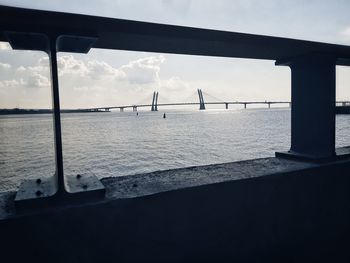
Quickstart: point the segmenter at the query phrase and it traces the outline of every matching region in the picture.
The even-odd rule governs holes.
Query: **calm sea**
[[[273,156],[275,151],[288,150],[290,143],[290,109],[284,108],[272,108],[270,109],[256,109],[208,110],[204,111],[192,110],[174,111],[166,110],[166,119],[162,118],[164,111],[154,112],[139,112],[138,117],[135,112],[85,113],[62,114],[63,149],[65,174],[71,176],[80,173],[92,173],[100,178],[112,176],[122,176],[181,167],[219,163],[263,157]],[[25,178],[51,176],[54,172],[53,134],[52,127],[52,116],[48,114],[41,115],[18,115],[0,116],[0,191],[16,189],[21,181]],[[337,115],[337,146],[343,146],[350,145],[350,115]]]

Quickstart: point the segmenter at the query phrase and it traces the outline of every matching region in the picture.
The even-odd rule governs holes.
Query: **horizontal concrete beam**
[[[8,31],[62,35],[87,37],[97,39],[91,47],[95,48],[114,49],[182,54],[260,59],[277,60],[312,53],[327,53],[336,56],[339,65],[350,65],[350,47],[346,46],[268,36],[213,30],[134,21],[102,17],[66,13],[0,6],[0,41],[7,41],[6,35]],[[66,50],[67,46],[62,45],[60,51],[68,51],[75,50],[70,47]],[[69,41],[70,45],[74,45],[74,41]],[[76,41],[76,45],[80,45],[81,41]]]

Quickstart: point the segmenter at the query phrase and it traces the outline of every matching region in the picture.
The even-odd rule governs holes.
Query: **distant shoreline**
[[[26,114],[49,114],[53,112],[51,109],[23,109],[15,108],[13,109],[0,109],[0,115],[7,115]],[[106,112],[104,111],[92,111],[88,109],[64,109],[60,111],[62,112],[60,113],[68,113],[93,112]]]

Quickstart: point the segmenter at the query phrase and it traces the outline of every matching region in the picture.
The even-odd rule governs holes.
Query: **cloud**
[[[11,65],[6,63],[1,63],[0,61],[0,70],[10,69],[11,67]]]
[[[183,80],[179,77],[174,76],[169,79],[165,81],[164,85],[162,85],[162,89],[163,88],[168,91],[171,91],[182,92],[191,88],[190,85],[190,84]]]
[[[29,66],[27,67],[21,66],[12,70],[12,65],[4,63],[0,63],[0,69],[7,69],[6,75],[0,77],[7,77],[7,79],[0,80],[0,87],[5,88],[21,88],[19,87],[28,88],[41,88],[50,86],[50,81],[48,77],[49,76],[48,67],[40,64],[40,59],[36,66]]]
[[[86,76],[88,71],[87,67],[83,61],[76,59],[71,55],[66,55],[64,56],[59,56],[58,59],[58,71],[60,76],[74,74],[81,77]],[[46,61],[42,61],[43,64]]]
[[[29,87],[36,87],[40,88],[45,87],[49,87],[51,82],[50,81],[47,76],[45,76],[37,72],[31,72],[27,80],[26,85]]]
[[[104,83],[108,82],[125,81],[132,85],[159,84],[159,78],[160,66],[166,59],[162,56],[152,56],[131,61],[127,64],[120,67],[116,68],[103,61],[93,60],[89,59],[85,60],[75,58],[71,55],[66,55],[58,57],[58,68],[59,76],[61,81],[69,81],[77,85],[90,86],[95,84],[90,81],[103,81]],[[48,78],[49,74],[49,62],[47,57],[43,57],[38,60],[36,64],[32,66],[20,66],[15,70],[21,74],[26,81],[28,87],[42,87],[47,86],[51,83]],[[0,68],[11,68],[9,64],[0,63]]]
[[[59,77],[65,78],[68,77],[73,77],[93,79],[97,80],[111,77],[118,79],[124,79],[126,74],[122,71],[113,67],[107,63],[102,61],[94,60],[86,60],[78,59],[71,55],[64,55],[58,57],[58,71]],[[37,65],[26,68],[34,72],[39,72],[48,71],[49,64],[49,60],[47,57],[39,58]],[[22,66],[17,69],[19,71],[24,71],[27,69]]]
[[[0,42],[0,50],[11,50],[11,45],[10,47],[9,43],[5,42]]]
[[[100,79],[107,78],[111,78],[115,80],[125,80],[126,78],[126,74],[123,70],[114,68],[114,67],[105,62],[101,61],[93,60],[89,60],[86,65],[87,69],[87,75],[91,77],[90,78],[98,80]]]
[[[44,58],[40,58],[36,65],[32,66],[25,67],[23,66],[19,66],[16,70],[16,72],[15,77],[20,76],[21,80],[19,84],[20,85],[26,88],[40,88],[49,87],[50,85],[49,74],[48,63],[43,63]]]
[[[165,60],[164,56],[160,55],[158,56],[154,56],[143,58],[130,62],[126,65],[125,65],[120,68],[125,74],[128,81],[132,84],[136,84],[140,85],[145,84],[155,83],[159,84],[160,80],[159,78],[160,66]]]
[[[63,108],[90,107],[96,106],[123,103],[131,103],[136,93],[141,97],[146,96],[152,91],[160,88],[160,73],[161,65],[165,60],[164,56],[151,56],[132,60],[118,67],[113,66],[105,61],[70,55],[60,55],[58,58],[58,68],[61,99]],[[8,69],[6,75],[2,75],[0,81],[0,86],[3,92],[12,92],[14,98],[19,91],[26,95],[26,101],[32,100],[36,100],[35,96],[40,96],[49,92],[51,83],[50,80],[49,61],[48,57],[40,57],[33,63],[29,65],[23,65],[11,68],[11,64],[0,63],[0,69],[4,68]],[[176,86],[173,80],[167,84],[169,87]]]
[[[175,100],[187,100],[184,102],[190,102],[188,101],[193,99],[189,99],[189,96],[194,93],[195,89],[193,83],[184,80],[180,77],[176,76],[174,76],[162,81],[161,86],[159,90],[160,95],[160,101],[165,100],[165,102],[172,102]]]
[[[23,79],[18,80],[20,81],[16,80],[4,80],[0,81],[0,88],[11,88],[20,86],[24,84],[24,83]]]

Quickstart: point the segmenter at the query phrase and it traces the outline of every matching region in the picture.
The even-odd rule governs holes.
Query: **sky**
[[[222,101],[259,100],[290,100],[290,68],[281,66],[275,66],[274,61],[194,56],[93,49],[87,54],[59,53],[58,59],[61,108],[83,108],[145,103],[150,103],[153,91],[159,91],[159,103],[171,102],[196,101],[196,90],[199,88],[213,97],[203,96],[208,101],[217,98]],[[0,4],[48,10],[62,11],[134,20],[258,34],[309,40],[339,44],[350,45],[350,1],[346,0],[323,1],[303,0],[288,1],[284,0],[267,0],[263,1],[251,0],[147,0],[142,1],[130,0],[60,0],[43,1],[39,0],[0,0]],[[51,108],[51,91],[47,57],[45,53],[29,51],[13,51],[6,42],[0,42],[0,108]],[[350,69],[346,67],[337,67],[337,100],[350,100]]]

